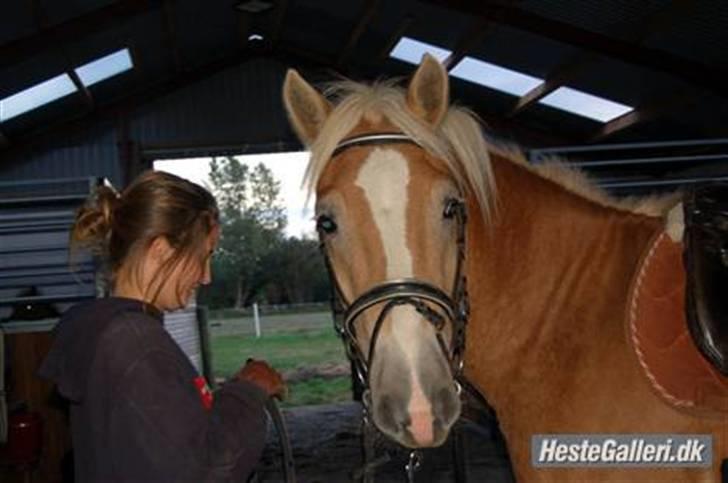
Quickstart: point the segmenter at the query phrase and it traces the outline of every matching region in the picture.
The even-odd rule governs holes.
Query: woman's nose
[[[209,285],[211,282],[211,267],[209,262],[208,261],[205,265],[200,283],[202,285]]]

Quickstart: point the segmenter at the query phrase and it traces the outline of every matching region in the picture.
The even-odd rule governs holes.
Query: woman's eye
[[[322,232],[326,234],[331,234],[337,231],[337,225],[335,221],[330,217],[326,215],[321,215],[317,217],[316,224],[317,231]]]

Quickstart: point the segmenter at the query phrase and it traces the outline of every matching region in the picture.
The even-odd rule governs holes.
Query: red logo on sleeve
[[[194,384],[198,391],[204,408],[207,410],[211,409],[213,402],[213,395],[204,377],[198,376],[193,380]]]

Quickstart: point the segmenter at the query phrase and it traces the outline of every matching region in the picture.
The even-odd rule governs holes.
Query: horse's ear
[[[425,54],[421,63],[410,82],[407,91],[407,104],[411,111],[417,116],[433,126],[437,126],[442,120],[447,110],[449,101],[449,85],[447,73],[442,64],[429,54]]]
[[[283,87],[283,100],[291,123],[300,140],[306,145],[311,145],[320,132],[323,124],[331,110],[331,105],[323,96],[300,76],[296,70],[290,68],[286,75]]]

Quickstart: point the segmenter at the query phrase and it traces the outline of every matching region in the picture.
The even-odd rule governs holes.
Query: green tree
[[[291,237],[279,241],[276,247],[270,252],[266,265],[269,269],[269,282],[266,288],[267,298],[274,303],[286,304],[310,302],[320,302],[329,300],[331,292],[328,276],[323,258],[320,252],[317,240],[304,238],[302,239]]]
[[[286,216],[280,196],[280,183],[275,179],[270,170],[261,163],[251,169],[233,157],[212,158],[209,175],[212,190],[218,202],[221,213],[221,239],[213,264],[216,271],[214,288],[220,288],[230,293],[231,288],[234,294],[234,306],[239,308],[250,303],[262,290],[270,277],[264,265],[270,254],[284,237],[283,233],[286,223]]]

